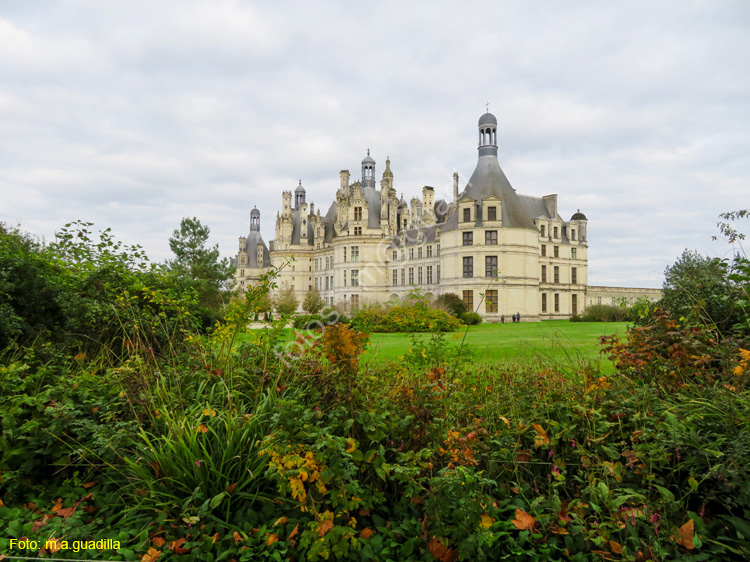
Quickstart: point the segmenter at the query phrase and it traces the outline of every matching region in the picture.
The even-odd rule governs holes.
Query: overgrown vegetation
[[[747,313],[724,333],[698,315],[677,317],[665,311],[655,313],[625,339],[605,338],[604,353],[616,362],[617,373],[606,377],[589,364],[567,373],[553,366],[485,366],[472,361],[464,348],[449,345],[434,325],[430,336],[416,336],[402,361],[370,369],[359,360],[368,344],[368,334],[340,322],[284,340],[285,318],[252,332],[246,331],[266,294],[276,288],[274,271],[227,309],[223,321],[209,334],[200,333],[197,292],[168,273],[131,260],[132,255],[72,235],[64,252],[41,247],[20,233],[3,231],[3,244],[24,250],[3,258],[1,304],[28,321],[26,332],[5,326],[10,342],[0,361],[2,439],[0,443],[0,551],[25,556],[120,560],[377,560],[423,561],[490,560],[740,560],[750,558],[750,395],[750,343],[744,330]],[[13,285],[27,281],[11,274],[19,262],[30,264],[40,286],[58,288],[60,317],[35,319],[11,296]],[[94,312],[104,315],[107,339],[80,336]],[[750,279],[741,261],[730,275],[745,300]],[[109,547],[72,550],[73,541],[107,539]],[[36,550],[10,549],[10,540],[25,538],[41,543]],[[83,289],[79,298],[68,304],[61,296]]]

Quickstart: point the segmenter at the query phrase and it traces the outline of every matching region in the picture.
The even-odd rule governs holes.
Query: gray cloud
[[[247,231],[249,210],[258,204],[265,239],[273,239],[273,223],[283,189],[292,189],[301,176],[310,198],[325,212],[334,196],[340,168],[348,168],[356,178],[366,149],[371,148],[382,173],[386,155],[391,156],[396,188],[408,198],[433,184],[439,196],[450,197],[454,170],[466,181],[476,162],[476,121],[488,100],[500,123],[500,163],[520,194],[559,194],[560,213],[567,217],[580,208],[590,219],[589,282],[660,286],[663,269],[686,247],[724,256],[727,247],[711,242],[718,213],[748,206],[750,4],[740,1],[701,3],[676,2],[476,2],[464,7],[450,2],[313,3],[177,0],[110,3],[83,1],[0,2],[0,218],[48,238],[64,223],[81,217],[132,243],[141,243],[155,261],[169,257],[167,238],[183,216],[199,216],[227,256],[235,251],[237,237]]]

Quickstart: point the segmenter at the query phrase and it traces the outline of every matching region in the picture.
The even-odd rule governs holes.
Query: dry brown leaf
[[[535,438],[535,442],[534,446],[538,449],[541,446],[545,444],[550,444],[550,440],[546,432],[540,424],[535,423],[531,425],[538,434]]]
[[[241,535],[236,531],[233,534],[233,539],[235,543],[237,543],[241,541],[242,539]]]
[[[58,499],[56,503],[51,509],[52,512],[56,512],[62,508],[62,498],[58,498]]]
[[[169,549],[178,554],[184,554],[190,552],[191,549],[185,549],[181,547],[186,541],[185,537],[180,538],[169,542]]]
[[[81,485],[86,489],[93,487],[96,483],[95,481],[92,481],[84,483]]]
[[[691,518],[687,522],[678,529],[679,533],[679,537],[675,540],[678,544],[691,551],[694,547],[693,539],[694,537],[694,522]]]
[[[529,514],[517,507],[516,511],[515,518],[512,523],[517,529],[522,530],[527,530],[533,528],[536,522],[535,518]]]
[[[141,562],[154,562],[161,556],[161,551],[160,551],[153,547],[150,547],[147,553],[141,558]]]
[[[296,524],[295,528],[293,529],[289,535],[288,534],[287,540],[289,540],[296,536],[299,532],[299,524]]]
[[[45,544],[45,548],[47,548],[50,553],[56,553],[62,549],[62,543],[54,536],[46,540]]]
[[[278,526],[279,524],[283,524],[282,525],[286,523],[288,518],[286,516],[280,517],[282,518],[277,519],[273,526]]]
[[[517,462],[522,463],[529,462],[531,459],[531,450],[522,450],[517,453]]]
[[[234,483],[229,485],[227,489],[228,494],[232,494],[238,484],[237,482]]]
[[[368,528],[364,528],[360,533],[360,537],[363,539],[367,539],[375,533],[376,532]]]
[[[443,545],[441,540],[435,537],[433,537],[428,544],[428,550],[436,559],[441,560],[443,556],[445,556],[448,551],[449,550],[447,546]]]
[[[32,532],[36,532],[40,527],[46,526],[50,518],[45,514],[42,518],[37,520],[33,522],[32,527]]]
[[[608,542],[613,553],[617,554],[621,554],[623,550],[623,546],[615,541],[611,540]]]
[[[266,546],[269,546],[274,543],[279,541],[279,537],[275,534],[274,534],[269,535],[269,536],[265,542]]]
[[[154,546],[158,548],[160,548],[164,545],[166,541],[163,537],[156,536],[154,537],[153,537],[151,541]]]
[[[76,508],[79,504],[81,502],[79,502],[68,508],[60,509],[56,511],[56,515],[62,517],[62,518],[66,518],[74,514]]]
[[[332,520],[327,519],[319,523],[318,529],[318,533],[319,537],[322,537],[335,526]]]
[[[220,535],[217,531],[212,537],[212,544],[215,544],[219,539],[220,541]]]

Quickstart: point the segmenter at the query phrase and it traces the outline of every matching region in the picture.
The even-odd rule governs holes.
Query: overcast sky
[[[195,216],[207,225],[225,257],[237,252],[237,237],[247,234],[251,208],[260,208],[263,237],[271,241],[282,190],[294,189],[301,177],[309,201],[327,211],[337,188],[341,168],[360,178],[360,162],[370,147],[379,180],[389,154],[397,191],[409,199],[431,184],[439,197],[452,197],[452,174],[459,172],[462,188],[476,165],[477,120],[487,107],[498,117],[499,162],[517,193],[537,196],[558,193],[560,214],[567,220],[578,208],[589,218],[589,284],[661,287],[664,269],[687,247],[715,256],[727,256],[728,246],[713,241],[718,213],[750,206],[750,1],[583,1],[412,2],[172,0],[0,0],[0,220],[49,239],[67,221],[85,219],[128,243],[140,243],[155,262],[171,257],[167,239],[184,216]]]

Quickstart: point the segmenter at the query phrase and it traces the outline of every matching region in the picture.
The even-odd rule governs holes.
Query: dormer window
[[[362,207],[355,207],[354,210],[354,221],[361,221],[362,219]]]
[[[558,237],[559,232],[559,228],[558,227],[554,227],[553,232],[553,238],[558,238],[559,236]]]
[[[470,222],[471,220],[471,208],[467,207],[463,209],[463,222]]]
[[[540,233],[542,237],[545,237],[546,235],[546,225],[541,225],[540,228]]]
[[[494,206],[492,206],[487,208],[487,220],[489,221],[493,221],[497,220],[497,208]]]

